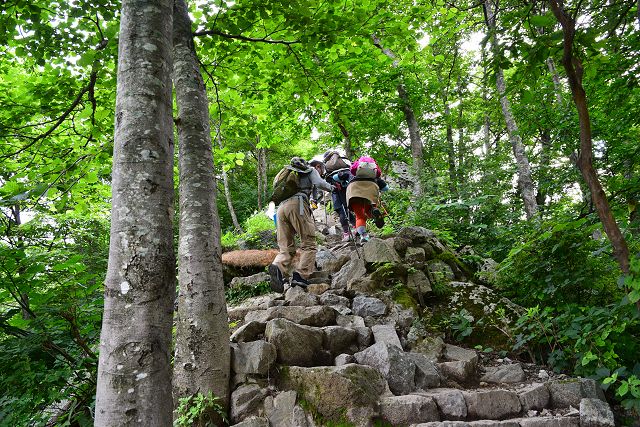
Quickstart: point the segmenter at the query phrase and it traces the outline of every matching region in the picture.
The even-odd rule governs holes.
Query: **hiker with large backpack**
[[[356,218],[356,230],[362,243],[369,240],[369,235],[366,229],[366,222],[368,218],[373,218],[376,226],[380,228],[384,226],[384,219],[381,212],[377,206],[379,202],[380,192],[388,190],[386,182],[380,178],[381,171],[375,160],[371,157],[363,156],[351,165],[350,172],[354,176],[347,187],[346,198],[349,208],[353,210]]]
[[[350,224],[355,224],[355,218],[347,205],[346,191],[348,183],[353,177],[350,171],[351,162],[346,157],[342,157],[337,151],[326,151],[323,156],[326,170],[325,178],[328,183],[334,186],[332,194],[332,200],[334,211],[338,214],[343,233],[342,238],[343,242],[349,241],[351,235],[350,230]]]
[[[295,157],[274,177],[272,201],[278,205],[276,217],[276,229],[279,252],[269,268],[272,290],[283,293],[285,281],[290,277],[290,283],[304,288],[308,287],[308,279],[315,267],[316,254],[315,225],[309,204],[309,199],[313,186],[330,192],[334,188],[321,178],[317,170],[309,166],[305,160],[299,157]],[[297,267],[292,271],[292,260],[296,253],[295,234],[300,237],[300,257]]]

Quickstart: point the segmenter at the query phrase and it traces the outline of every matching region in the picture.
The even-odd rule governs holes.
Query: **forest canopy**
[[[208,99],[217,206],[222,242],[232,246],[245,231],[251,231],[267,206],[273,177],[294,154],[309,159],[333,148],[352,158],[368,154],[376,159],[393,186],[384,199],[392,221],[384,232],[392,233],[403,225],[420,225],[433,230],[453,248],[473,247],[468,263],[491,257],[499,264],[492,286],[529,311],[513,328],[514,352],[529,350],[532,358],[560,370],[597,378],[626,408],[640,410],[640,323],[637,305],[640,298],[640,83],[640,12],[637,0],[543,1],[485,0],[477,1],[304,1],[189,1],[193,40]],[[92,423],[112,202],[112,174],[121,3],[112,0],[82,1],[7,0],[0,8],[0,383],[0,425],[44,425],[55,416],[82,425]],[[180,183],[175,161],[175,193]],[[178,116],[174,98],[174,123]]]

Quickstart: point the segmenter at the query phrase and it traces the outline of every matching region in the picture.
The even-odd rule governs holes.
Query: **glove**
[[[311,208],[313,209],[317,209],[318,207],[317,202],[313,200],[311,200],[310,203]]]
[[[339,182],[334,185],[335,192],[336,191],[340,191],[342,190],[342,186]]]
[[[386,185],[379,191],[384,192],[385,192],[389,190],[389,186],[387,185]]]

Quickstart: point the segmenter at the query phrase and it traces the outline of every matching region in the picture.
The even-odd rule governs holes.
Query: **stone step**
[[[580,427],[580,417],[553,417],[542,417],[520,418],[501,420],[487,420],[465,421],[453,421],[431,422],[412,424],[411,427]]]

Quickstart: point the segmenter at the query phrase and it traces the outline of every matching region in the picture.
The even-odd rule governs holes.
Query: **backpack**
[[[274,202],[276,205],[289,198],[301,191],[300,179],[300,175],[307,175],[312,171],[301,171],[289,165],[287,165],[278,172],[273,181],[273,192],[270,201]]]
[[[328,153],[324,157],[326,172],[329,174],[331,174],[338,170],[348,168],[350,167],[348,158],[341,156],[337,151],[333,151]]]
[[[357,178],[374,179],[380,176],[380,169],[374,159],[369,157],[362,157],[352,165],[352,172]]]

